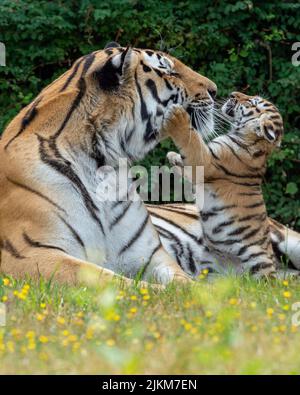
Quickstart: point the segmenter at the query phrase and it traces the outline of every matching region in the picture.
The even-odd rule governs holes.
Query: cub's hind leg
[[[268,255],[263,251],[259,251],[252,254],[254,256],[248,258],[246,262],[243,263],[243,268],[245,271],[249,271],[255,278],[270,277],[275,277],[276,275],[276,270],[275,259]]]
[[[300,234],[291,229],[290,229],[276,221],[274,219],[268,218],[269,223],[270,227],[270,235],[272,242],[274,251],[282,254],[286,255],[292,263],[293,267],[300,272]]]

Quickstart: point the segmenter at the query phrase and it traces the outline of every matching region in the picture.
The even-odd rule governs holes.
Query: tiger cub
[[[170,135],[182,155],[172,152],[167,153],[169,161],[172,165],[193,166],[193,180],[195,184],[195,166],[205,166],[204,173],[204,200],[203,207],[199,207],[204,236],[210,251],[218,256],[230,258],[237,263],[240,272],[249,272],[257,277],[273,275],[277,269],[271,242],[269,225],[261,187],[263,176],[265,172],[267,159],[276,146],[280,146],[283,134],[283,121],[278,109],[270,102],[258,96],[250,96],[237,92],[233,92],[222,108],[222,112],[229,117],[232,127],[228,134],[217,137],[207,144],[203,140],[200,134],[192,127],[188,113],[181,107],[175,107],[165,122],[165,135]]]

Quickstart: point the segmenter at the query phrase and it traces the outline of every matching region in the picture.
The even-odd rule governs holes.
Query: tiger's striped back
[[[143,157],[156,146],[161,138],[161,126],[168,109],[176,103],[187,108],[193,103],[207,115],[207,123],[212,122],[213,97],[217,89],[213,82],[195,72],[178,60],[159,51],[113,46],[87,55],[77,60],[69,70],[42,91],[35,100],[20,112],[7,127],[0,141],[0,229],[1,271],[16,277],[24,276],[53,278],[63,282],[75,283],[84,277],[85,272],[92,273],[96,283],[102,279],[111,279],[115,272],[132,278],[141,272],[146,280],[152,278],[157,282],[167,283],[175,279],[187,281],[186,275],[164,249],[143,202],[139,199],[134,202],[99,198],[105,191],[105,181],[101,175],[104,164],[118,173],[121,169],[120,159],[130,163]]]

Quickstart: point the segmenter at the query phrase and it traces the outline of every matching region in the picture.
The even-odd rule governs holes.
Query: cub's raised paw
[[[185,131],[189,131],[190,125],[190,117],[186,110],[181,106],[179,105],[173,105],[168,111],[165,117],[163,125],[163,132],[165,136],[171,136],[177,133],[184,133]]]
[[[175,166],[184,167],[183,160],[180,154],[172,151],[171,151],[167,153],[167,158],[170,164],[170,165]]]

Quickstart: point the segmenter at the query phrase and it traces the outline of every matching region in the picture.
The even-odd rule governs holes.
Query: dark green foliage
[[[296,1],[253,1],[197,0],[193,1],[125,0],[57,0],[52,1],[0,0],[0,41],[6,43],[7,55],[7,67],[0,67],[0,129],[46,85],[63,72],[81,55],[103,47],[109,41],[115,40],[124,45],[131,44],[137,47],[148,47],[169,51],[190,66],[218,83],[220,98],[233,90],[243,90],[250,94],[259,93],[275,102],[283,113],[286,135],[282,150],[273,155],[266,178],[265,193],[269,211],[272,216],[299,229],[300,225],[300,184],[299,180],[300,146],[300,90],[299,86],[300,68],[292,65],[292,43],[300,40],[300,3]],[[166,142],[143,162],[147,167],[154,160],[155,164],[165,163],[165,154],[170,146],[170,142]]]

